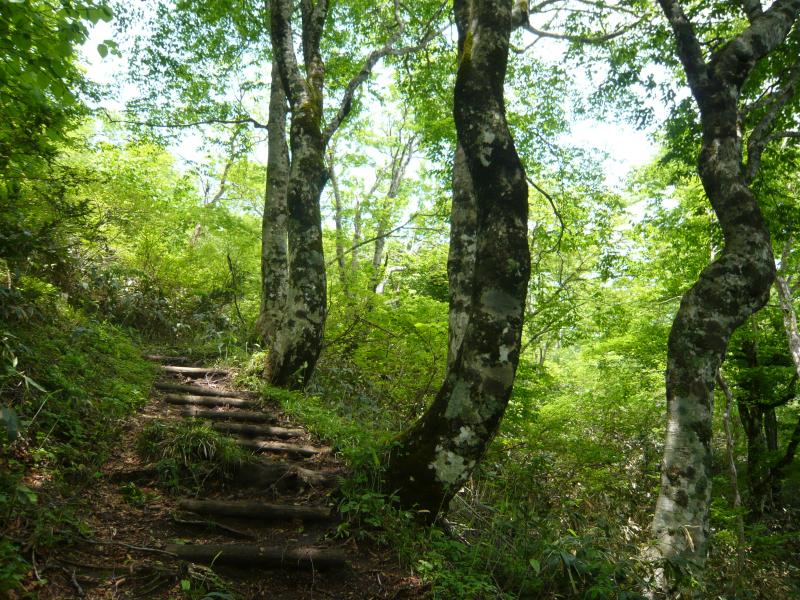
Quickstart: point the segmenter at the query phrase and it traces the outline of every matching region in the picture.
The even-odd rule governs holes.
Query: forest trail
[[[188,359],[157,356],[162,372],[145,407],[131,420],[97,484],[86,489],[87,521],[90,531],[77,546],[63,548],[47,561],[58,566],[58,574],[40,591],[39,598],[248,598],[292,599],[341,598],[406,599],[424,596],[421,582],[401,570],[392,551],[352,536],[340,540],[335,534],[341,520],[330,497],[344,468],[327,448],[313,441],[304,429],[288,421],[275,406],[268,406],[251,393],[235,390],[228,370],[188,366]],[[191,494],[184,485],[179,493],[165,485],[163,468],[144,462],[135,448],[143,430],[157,423],[168,427],[189,419],[203,422],[254,454],[254,460],[233,471],[225,482],[214,476],[198,482]]]

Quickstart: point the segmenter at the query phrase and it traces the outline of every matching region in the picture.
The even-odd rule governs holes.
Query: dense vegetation
[[[367,536],[398,552],[403,566],[428,581],[433,598],[638,598],[649,592],[706,598],[793,598],[800,595],[800,47],[799,2],[777,1],[784,23],[759,2],[546,2],[526,9],[521,23],[505,25],[508,66],[495,67],[489,84],[462,65],[483,63],[462,11],[519,19],[510,2],[332,2],[325,23],[315,35],[299,24],[326,2],[154,1],[116,6],[94,0],[0,0],[0,591],[36,591],[32,571],[37,553],[86,533],[79,493],[98,473],[124,419],[145,402],[154,370],[141,358],[144,349],[177,350],[239,368],[241,383],[280,397],[283,407],[345,458],[352,470],[339,495],[342,536]],[[434,524],[422,501],[395,484],[399,450],[413,445],[462,380],[469,348],[452,345],[460,297],[476,323],[482,297],[460,289],[466,271],[483,273],[468,283],[479,289],[509,278],[507,250],[527,237],[531,278],[512,281],[522,296],[513,389],[501,390],[480,406],[501,405],[496,430],[487,427],[474,467],[435,492],[447,505]],[[696,463],[708,471],[708,487],[673,476],[668,457],[663,482],[667,370],[670,406],[708,393],[706,437]],[[658,155],[619,181],[608,173],[612,157],[572,141],[572,122],[589,119],[632,123],[648,131]],[[671,485],[697,493],[697,523],[678,531],[687,548],[654,557],[651,528],[658,495]],[[506,163],[478,175],[480,138],[469,124],[480,121],[479,100],[503,108],[510,142]],[[274,267],[265,264],[262,236],[284,236],[282,304],[276,314],[304,315],[292,324],[266,325]],[[471,262],[452,249],[462,243],[458,209],[463,173],[471,174],[479,227]],[[771,28],[770,45],[727,79],[714,71],[752,30]],[[709,148],[728,148],[724,131],[733,126],[739,153],[729,182],[712,167]],[[181,450],[165,449],[164,438],[199,434],[149,429],[142,451],[180,463]],[[522,237],[490,237],[527,187],[527,218],[516,221]],[[280,138],[292,162],[274,162],[274,88],[286,88]],[[692,308],[698,297],[711,297],[734,315],[717,329]],[[709,265],[733,261],[720,292],[702,296]],[[288,234],[269,230],[282,179]],[[202,476],[225,477],[226,462],[242,460],[235,449],[219,446],[220,463]],[[471,328],[464,342],[480,357],[495,352],[474,341],[483,339]],[[113,86],[93,81],[93,70],[119,69]],[[291,47],[318,36],[300,63]],[[324,248],[324,261],[303,254],[306,243]],[[692,367],[709,379],[686,391]],[[694,44],[675,15],[689,14]],[[704,540],[688,530],[707,527],[707,560]],[[506,324],[486,339],[497,345]],[[89,31],[114,31],[103,41]],[[310,67],[325,62],[324,77]]]

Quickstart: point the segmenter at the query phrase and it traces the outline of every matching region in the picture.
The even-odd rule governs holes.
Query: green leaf
[[[539,561],[536,559],[532,558],[528,560],[530,565],[533,569],[534,571],[538,576],[541,572],[541,565]]]
[[[109,49],[106,43],[101,43],[97,45],[97,50],[101,57],[104,58],[108,55]]]

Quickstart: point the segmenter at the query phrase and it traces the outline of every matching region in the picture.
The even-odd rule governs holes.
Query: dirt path
[[[118,447],[104,469],[105,476],[85,490],[87,512],[85,542],[55,552],[42,566],[49,583],[39,591],[38,598],[182,598],[357,599],[424,598],[419,582],[397,567],[392,551],[352,537],[341,540],[335,534],[340,521],[330,497],[343,468],[328,449],[316,442],[297,424],[291,423],[274,407],[264,406],[258,399],[234,389],[228,371],[186,365],[186,361],[163,361],[162,374],[146,407],[128,424]],[[238,470],[229,481],[207,480],[194,487],[194,494],[165,485],[164,473],[143,462],[136,451],[136,441],[143,429],[153,423],[175,423],[185,419],[200,419],[257,455],[256,461]]]

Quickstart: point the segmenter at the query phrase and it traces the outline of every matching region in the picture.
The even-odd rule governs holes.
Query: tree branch
[[[388,56],[400,56],[420,51],[428,45],[438,32],[432,25],[448,3],[444,2],[429,23],[427,32],[413,45],[398,47],[394,46],[405,31],[405,25],[402,21],[398,21],[398,29],[381,48],[375,50],[368,55],[358,73],[351,79],[346,88],[337,113],[326,127],[323,133],[323,141],[327,143],[351,111],[353,99],[360,86],[366,81],[379,61]],[[395,20],[400,19],[396,3],[395,8]]]
[[[386,237],[388,237],[407,226],[419,215],[415,213],[404,223],[388,231],[368,239],[364,240],[344,251],[342,255],[348,254],[365,245]],[[336,260],[335,258],[327,263],[327,266],[331,266]]]
[[[291,22],[292,4],[291,0],[273,0],[270,7],[271,11],[271,35],[273,48],[279,68],[280,75],[286,94],[291,106],[294,107],[300,99],[306,92],[306,85],[299,68],[294,48],[292,27]]]
[[[251,117],[244,117],[236,119],[210,119],[171,123],[164,123],[149,121],[140,121],[134,120],[116,119],[105,109],[101,109],[110,123],[136,125],[155,128],[163,128],[176,129],[197,127],[203,125],[212,125],[216,124],[229,125],[250,125],[257,129],[266,129],[267,125],[262,123]]]
[[[795,95],[800,81],[800,56],[790,69],[786,82],[782,88],[766,97],[758,104],[767,106],[766,111],[751,132],[747,142],[748,158],[746,168],[747,181],[751,183],[759,171],[762,154],[768,143],[776,139],[791,137],[800,137],[800,132],[793,132],[789,131],[769,133],[782,110]]]
[[[659,0],[662,9],[674,33],[678,55],[683,65],[691,88],[697,98],[695,90],[707,88],[709,75],[703,51],[692,24],[690,20],[677,0]]]

